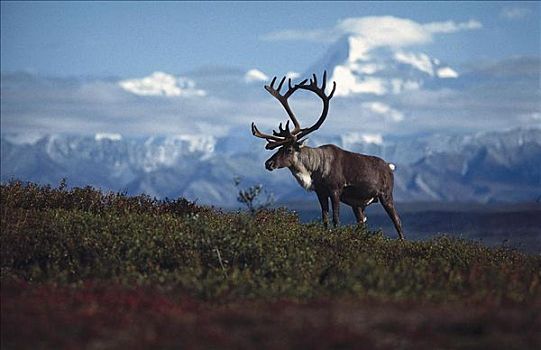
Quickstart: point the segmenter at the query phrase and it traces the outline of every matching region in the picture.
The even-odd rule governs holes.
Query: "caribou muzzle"
[[[265,162],[265,168],[270,171],[274,171],[272,170],[276,169],[276,164],[274,160],[272,159],[270,159]]]

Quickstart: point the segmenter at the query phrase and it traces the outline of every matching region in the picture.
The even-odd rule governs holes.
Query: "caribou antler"
[[[268,144],[264,147],[267,149],[273,149],[289,142],[291,142],[291,138],[283,137],[272,135],[261,133],[257,128],[254,122],[252,122],[251,126],[252,134],[257,137],[266,139]],[[288,126],[286,123],[286,127],[288,130]]]
[[[281,122],[279,125],[279,131],[273,130],[273,135],[261,133],[252,122],[252,134],[257,137],[263,138],[267,140],[266,149],[273,149],[285,144],[294,142],[301,138],[318,129],[324,121],[327,115],[329,107],[329,102],[335,91],[337,83],[333,82],[333,89],[329,95],[325,95],[326,79],[326,70],[323,75],[323,82],[321,88],[318,85],[315,73],[309,84],[307,84],[308,78],[297,84],[292,87],[291,79],[288,79],[288,89],[283,95],[280,92],[287,77],[283,77],[279,83],[277,88],[273,88],[277,78],[275,76],[270,84],[265,86],[266,90],[279,101],[286,111],[294,126],[293,130],[289,130],[289,120],[286,124],[284,129]],[[301,128],[300,124],[291,109],[288,103],[288,99],[297,89],[302,89],[314,92],[323,100],[323,110],[321,115],[316,123],[308,128]]]
[[[333,96],[335,92],[336,88],[336,82],[333,82],[333,87],[329,95],[325,95],[326,80],[327,78],[326,71],[324,71],[322,85],[319,89],[317,82],[317,78],[315,74],[313,74],[313,78],[310,80],[310,84],[306,85],[306,80],[302,83],[297,86],[300,88],[306,90],[311,91],[315,93],[322,99],[323,105],[323,109],[321,114],[319,118],[316,123],[309,127],[301,129],[297,135],[297,139],[301,139],[319,128],[325,120],[327,116],[329,108],[329,101]]]
[[[270,85],[266,85],[265,89],[280,102],[288,114],[293,123],[294,127],[293,131],[290,132],[293,134],[297,134],[300,130],[300,125],[294,114],[291,109],[288,103],[288,98],[300,87],[299,84],[292,86],[291,79],[288,79],[288,90],[281,96],[280,91],[285,81],[286,77],[284,76],[281,80],[279,84],[277,89],[273,88],[277,78],[274,77]],[[281,124],[280,125],[280,129],[282,129]],[[274,134],[278,134],[275,131]],[[306,80],[302,82],[303,84]]]

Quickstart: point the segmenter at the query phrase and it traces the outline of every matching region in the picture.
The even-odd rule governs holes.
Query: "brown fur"
[[[335,226],[339,225],[339,209],[340,201],[352,207],[354,213],[359,224],[365,221],[364,210],[370,203],[379,201],[386,211],[393,222],[400,239],[404,238],[399,217],[394,207],[392,192],[394,180],[393,172],[388,163],[378,157],[349,152],[334,145],[325,145],[315,148],[304,146],[300,142],[282,146],[275,154],[265,162],[266,168],[271,171],[278,168],[288,167],[301,184],[310,182],[308,189],[316,192],[322,209],[322,218],[324,225],[328,226],[329,197],[330,198],[333,210],[333,222]]]

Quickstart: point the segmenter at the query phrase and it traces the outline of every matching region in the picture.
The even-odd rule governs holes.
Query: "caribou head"
[[[288,90],[283,94],[280,92],[287,77],[283,77],[275,89],[274,85],[277,81],[275,76],[270,85],[266,85],[265,89],[280,102],[286,111],[293,125],[293,130],[290,130],[289,119],[284,126],[280,123],[278,131],[274,130],[272,135],[261,133],[253,122],[252,125],[252,134],[267,141],[265,148],[271,150],[280,147],[265,163],[266,169],[270,171],[275,169],[294,166],[295,160],[303,145],[306,136],[320,127],[325,120],[327,116],[329,108],[329,102],[335,91],[337,83],[333,82],[333,88],[329,95],[325,95],[326,81],[326,72],[324,72],[322,86],[318,86],[317,78],[315,73],[308,84],[308,78],[293,86],[290,78],[288,80]],[[293,93],[300,89],[311,91],[323,100],[323,109],[321,115],[314,125],[306,128],[301,128],[300,124],[289,106],[288,99]]]

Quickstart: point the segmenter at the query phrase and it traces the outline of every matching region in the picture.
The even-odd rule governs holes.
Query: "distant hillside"
[[[314,197],[300,188],[286,169],[271,173],[264,169],[263,162],[271,153],[264,150],[261,144],[247,132],[239,135],[235,133],[227,137],[218,138],[202,135],[184,135],[144,138],[124,138],[120,135],[71,136],[67,135],[50,135],[29,141],[16,134],[1,134],[1,180],[5,182],[12,178],[56,185],[64,178],[73,186],[91,185],[106,190],[122,191],[131,194],[143,193],[160,198],[175,198],[182,196],[199,203],[225,207],[237,207],[234,178],[241,177],[241,186],[262,184],[266,190],[274,194],[277,202],[282,204]],[[383,139],[374,139],[362,134],[350,134],[323,137],[316,135],[309,142],[314,146],[333,142],[346,149],[357,152],[378,155],[398,165],[395,174],[395,196],[398,201],[493,202],[535,202],[541,195],[541,129],[518,129],[506,132],[452,136],[433,135]]]

